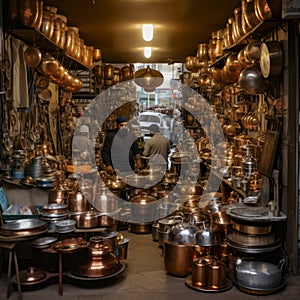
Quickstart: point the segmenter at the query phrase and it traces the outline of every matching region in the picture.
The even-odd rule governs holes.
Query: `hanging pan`
[[[24,52],[24,57],[26,64],[30,67],[34,68],[40,65],[40,64],[42,60],[42,55],[39,49],[34,47],[28,47]]]
[[[277,76],[281,74],[283,66],[283,58],[281,44],[277,41],[267,41],[269,42],[262,43],[260,47],[260,58],[259,60],[261,72],[264,78],[275,76]]]

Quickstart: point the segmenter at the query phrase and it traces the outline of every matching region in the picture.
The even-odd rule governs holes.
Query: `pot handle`
[[[278,264],[278,269],[282,271],[287,262],[285,258],[284,258],[280,260]]]

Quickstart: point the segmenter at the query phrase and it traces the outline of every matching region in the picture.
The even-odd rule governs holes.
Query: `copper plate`
[[[88,242],[82,238],[68,238],[70,239],[65,239],[56,243],[52,245],[52,248],[58,252],[65,253],[75,252],[85,248],[88,244]]]

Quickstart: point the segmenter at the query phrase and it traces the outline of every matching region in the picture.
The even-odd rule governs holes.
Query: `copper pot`
[[[58,69],[60,65],[58,61],[53,57],[49,55],[47,55],[47,56],[43,58],[41,63],[38,67],[38,70],[42,72],[43,74],[47,75],[51,75],[55,73]]]
[[[107,185],[109,189],[116,190],[123,190],[127,185],[126,183],[117,176],[116,176],[114,177],[113,177],[106,182],[106,186]]]
[[[132,198],[130,201],[132,205],[131,207],[132,209],[132,213],[137,215],[140,216],[149,216],[154,215],[154,210],[153,201],[154,203],[157,199],[151,196],[148,196],[148,194],[144,193],[141,194]]]
[[[216,260],[215,260],[210,264],[208,264],[207,269],[207,286],[210,288],[214,289],[218,289],[222,288],[227,285],[226,274],[226,266],[223,262]]]
[[[237,58],[239,62],[242,66],[243,68],[253,65],[253,61],[247,58],[245,51],[246,52],[245,48],[244,47],[238,54]]]
[[[242,233],[256,235],[260,235],[269,234],[271,231],[272,226],[268,223],[264,224],[251,224],[243,222],[241,223],[237,222],[233,222],[232,225],[233,229],[234,229]]]
[[[97,213],[92,211],[87,211],[89,212],[83,212],[80,216],[79,223],[79,227],[82,228],[87,228],[85,229],[92,228],[96,228],[98,225],[98,217]]]
[[[54,83],[59,85],[60,84],[63,82],[65,74],[65,70],[66,71],[64,67],[60,64],[59,63],[58,69],[57,67],[56,71],[49,75],[49,77],[50,81]]]
[[[41,27],[41,32],[51,40],[54,32],[54,14],[44,9],[43,13],[43,17]]]
[[[84,195],[80,192],[70,192],[68,198],[68,210],[71,212],[84,212],[88,211],[90,204],[89,206],[89,202]]]
[[[164,243],[164,263],[166,271],[171,275],[182,277],[186,276],[191,273],[193,264],[193,260],[197,258],[195,248],[193,245],[180,245],[176,243],[165,240]]]
[[[281,7],[280,1],[276,1],[258,0],[254,0],[254,5],[256,17],[262,21],[265,20],[269,19],[273,16],[274,17],[281,17]],[[278,5],[276,6],[278,7],[273,7],[273,1],[275,6]],[[279,16],[278,16],[279,12],[280,14]]]
[[[7,6],[9,20],[12,25],[17,27],[21,25],[29,26],[33,26],[37,23],[39,14],[39,1],[35,0],[26,0],[22,1],[16,0],[11,0],[6,2],[8,2],[8,8]]]
[[[93,60],[94,62],[98,62],[101,61],[102,57],[102,53],[101,49],[95,48],[93,50]]]
[[[199,61],[197,57],[191,56],[189,56],[185,58],[185,65],[186,69],[192,72],[197,72],[199,68],[198,63],[199,65]]]
[[[252,29],[258,25],[261,21],[260,17],[258,17],[256,12],[255,5],[255,1],[253,0],[244,0],[242,1],[242,5],[243,17],[245,22],[246,28],[244,29],[249,29],[248,31],[252,30]]]
[[[117,249],[119,241],[120,241],[122,237],[120,236],[118,232],[114,231],[104,230],[103,232],[99,232],[97,235],[97,236],[100,240],[101,237],[103,240],[103,244],[105,245],[109,245],[111,249],[113,252]]]
[[[192,284],[199,287],[206,286],[207,284],[207,261],[204,259],[200,258],[193,260],[192,271]]]
[[[75,274],[80,276],[97,278],[95,277],[102,277],[111,275],[116,273],[121,270],[122,266],[119,261],[117,257],[112,251],[111,246],[105,243],[103,238],[98,236],[90,238],[88,248],[87,246],[86,253],[88,255],[83,255],[80,263],[76,264],[72,271]]]
[[[121,69],[121,81],[125,81],[129,80],[133,78],[132,70],[130,66],[123,66]]]
[[[112,80],[114,75],[114,67],[111,65],[105,65],[104,70],[104,79],[107,80]]]
[[[259,62],[260,56],[260,47],[262,43],[260,40],[255,40],[251,42],[244,48],[244,52],[246,60],[254,62]]]

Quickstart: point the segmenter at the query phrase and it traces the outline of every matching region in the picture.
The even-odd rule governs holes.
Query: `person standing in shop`
[[[75,155],[75,152],[79,155],[81,159],[86,161],[88,163],[86,164],[91,164],[94,168],[95,164],[95,160],[94,147],[92,140],[89,137],[89,127],[86,125],[81,125],[77,134],[73,136],[72,144],[72,148]]]
[[[169,140],[164,135],[160,134],[160,131],[158,125],[154,124],[153,124],[149,127],[151,138],[147,140],[144,146],[143,156],[148,157],[149,157],[152,162],[152,164],[157,164],[159,165],[164,164],[168,164],[168,156],[170,152],[170,148],[171,148]]]
[[[135,169],[135,167],[140,170],[141,166],[141,156],[138,148],[138,144],[136,138],[132,133],[128,131],[128,119],[124,116],[120,116],[116,118],[117,129],[108,132],[104,141],[102,152],[102,159],[108,173],[113,174],[114,172],[127,173],[132,173]]]

